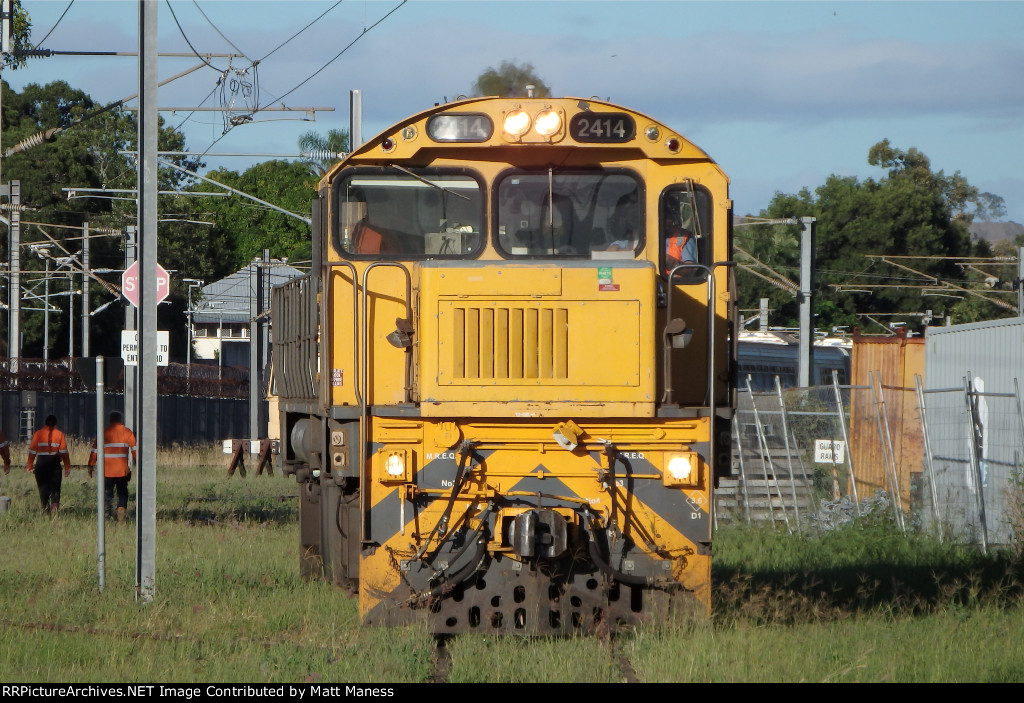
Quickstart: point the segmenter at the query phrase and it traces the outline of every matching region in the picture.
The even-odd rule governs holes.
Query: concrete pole
[[[270,277],[272,268],[269,248],[263,250],[263,262],[258,283],[257,295],[259,310],[259,323],[257,327],[259,334],[259,360],[258,375],[259,385],[256,396],[258,403],[258,424],[260,432],[259,437],[264,438],[268,436],[268,422],[267,413],[264,403],[263,390],[267,381],[265,374],[266,368],[269,362],[269,325],[266,315],[269,299]]]
[[[69,308],[68,313],[69,334],[68,347],[68,358],[73,360],[74,356],[74,291],[74,276],[73,272],[69,270],[68,275],[68,304]]]
[[[139,425],[135,400],[136,379],[138,366],[124,366],[124,417],[125,425],[134,431],[138,429]],[[125,258],[125,269],[129,268],[137,259],[137,228],[129,225],[126,229]],[[125,317],[123,330],[132,331],[137,330],[136,321],[136,308],[125,300],[124,305]]]
[[[361,125],[362,109],[361,90],[350,90],[350,120],[349,151],[353,152],[362,144]]]
[[[20,205],[20,181],[14,179],[7,188],[10,203],[14,206],[9,214],[9,232],[8,243],[9,265],[8,292],[9,313],[8,336],[8,355],[10,362],[10,371],[17,386],[17,375],[21,350],[21,268],[20,213],[17,206]]]
[[[1017,308],[1018,316],[1024,316],[1024,247],[1018,247],[1018,263],[1017,286]]]
[[[81,358],[88,358],[90,354],[90,340],[89,331],[90,309],[90,277],[89,222],[84,222],[83,227],[83,236],[81,254],[82,276],[81,292],[82,298],[81,313],[82,319],[81,342]]]
[[[48,257],[44,263],[44,334],[43,349],[44,369],[48,370],[50,343],[49,335],[50,321],[50,299],[49,295],[50,285],[50,261]]]
[[[138,123],[139,139],[138,220],[140,225],[139,312],[139,375],[138,392],[140,419],[138,431],[139,463],[137,486],[137,598],[143,602],[152,602],[155,589],[155,535],[156,493],[155,489],[157,430],[157,273],[158,108],[157,99],[157,28],[158,0],[139,0],[139,102]]]
[[[260,267],[258,259],[254,259],[249,266],[249,416],[249,440],[255,440],[260,438],[259,425],[259,310],[259,289]]]
[[[101,355],[96,360],[96,440],[97,462],[95,470],[97,507],[98,583],[99,590],[103,591],[105,583],[105,498],[104,494],[105,462],[105,439],[104,408],[105,378],[104,359]]]
[[[800,287],[799,297],[799,326],[798,386],[808,388],[811,384],[811,372],[813,361],[814,316],[813,292],[815,287],[814,271],[815,267],[815,229],[816,219],[812,217],[803,217],[801,222]]]

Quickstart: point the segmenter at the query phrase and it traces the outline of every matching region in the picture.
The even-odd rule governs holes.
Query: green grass
[[[0,494],[13,497],[10,510],[0,516],[0,680],[6,682],[131,683],[250,682],[381,683],[426,682],[433,676],[433,638],[422,628],[363,628],[358,623],[356,601],[335,587],[298,578],[297,485],[282,476],[226,476],[227,456],[192,449],[188,465],[170,455],[158,456],[156,580],[152,602],[135,600],[135,524],[106,523],[105,588],[98,590],[94,484],[78,469],[64,483],[61,513],[53,520],[40,512],[33,478],[17,464],[9,477],[0,477]],[[615,637],[550,639],[481,635],[457,636],[448,643],[451,682],[621,682],[626,660],[643,682],[713,682],[1024,681],[1024,607],[1021,565],[1009,551],[983,555],[973,548],[944,544],[917,534],[903,535],[883,520],[863,523],[827,534],[789,535],[785,531],[731,527],[717,532],[714,548],[714,614],[711,621],[674,625],[653,623]]]

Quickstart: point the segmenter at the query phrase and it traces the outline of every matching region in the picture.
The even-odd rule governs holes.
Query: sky
[[[847,1],[550,0],[202,0],[158,1],[159,52],[191,55],[160,57],[158,75],[161,81],[200,67],[163,85],[157,96],[164,120],[184,133],[189,151],[207,153],[206,165],[241,171],[267,155],[295,156],[303,132],[349,128],[349,91],[361,91],[363,138],[367,139],[409,115],[470,92],[480,73],[505,61],[530,65],[556,96],[605,97],[668,124],[706,151],[731,177],[735,213],[758,214],[775,194],[818,188],[830,175],[882,179],[886,172],[867,163],[869,147],[886,138],[897,149],[917,148],[930,158],[933,171],[960,172],[972,185],[1006,199],[1006,220],[1024,222],[1024,1]],[[37,46],[63,52],[136,52],[138,48],[138,0],[24,0]],[[138,57],[60,54],[2,74],[13,89],[62,79],[103,105],[138,93]],[[251,122],[226,128],[222,112],[179,109],[244,104],[246,99],[262,107],[321,108],[309,122],[304,111],[258,111]],[[192,53],[220,55],[201,63]]]

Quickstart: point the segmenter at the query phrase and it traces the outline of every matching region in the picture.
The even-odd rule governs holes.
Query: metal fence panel
[[[1020,501],[1015,489],[1024,465],[1024,439],[1022,435],[1019,399],[1014,394],[978,392],[968,382],[964,388],[928,390],[923,392],[927,411],[928,443],[931,456],[937,516],[931,516],[929,526],[955,539],[983,545],[1009,544],[1014,535],[1011,522],[1015,514],[1014,501]]]

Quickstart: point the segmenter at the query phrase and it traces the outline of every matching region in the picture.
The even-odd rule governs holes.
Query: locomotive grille
[[[460,379],[566,379],[568,375],[569,341],[568,328],[568,307],[469,307],[453,308],[452,368],[454,377]]]

